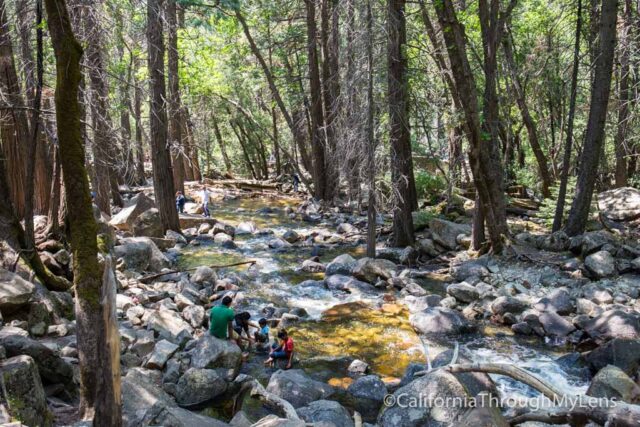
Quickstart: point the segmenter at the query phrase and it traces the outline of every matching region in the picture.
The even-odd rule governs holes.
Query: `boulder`
[[[337,228],[337,232],[340,234],[345,234],[350,235],[359,233],[359,229],[355,226],[349,223],[344,222],[344,223],[339,224]]]
[[[151,238],[145,237],[136,237],[132,238],[125,238],[120,240],[120,244],[113,248],[113,252],[116,259],[123,259],[127,269],[137,271],[145,271],[160,272],[163,268],[167,268],[172,264],[169,260],[158,248]]]
[[[383,280],[387,280],[392,277],[395,276],[396,264],[390,261],[382,259],[360,258],[356,263],[352,271],[353,276],[360,280],[362,280],[373,284],[377,282],[378,278],[382,278]]]
[[[282,238],[289,243],[293,244],[301,240],[301,237],[296,231],[292,230],[288,230],[283,234]]]
[[[302,264],[300,270],[306,272],[311,273],[315,273],[324,272],[326,268],[324,264],[311,260],[305,260]]]
[[[214,285],[217,280],[217,275],[214,269],[207,266],[201,266],[196,269],[194,273],[192,273],[190,278],[192,282],[202,286],[210,285]]]
[[[429,221],[429,228],[432,234],[432,239],[437,243],[448,249],[452,250],[456,249],[458,245],[457,240],[458,235],[462,234],[467,235],[471,235],[471,226],[464,224],[460,224],[438,218],[434,218]]]
[[[189,214],[179,214],[179,221],[181,229],[185,230],[190,228],[194,228],[197,230],[200,226],[200,225],[205,223],[209,224],[213,226],[216,222],[215,218],[205,217],[201,216],[203,215]]]
[[[326,267],[325,271],[325,275],[328,276],[336,274],[349,275],[353,272],[352,271],[356,264],[356,260],[352,256],[348,254],[342,254],[333,259]]]
[[[599,209],[605,216],[615,221],[629,221],[640,217],[640,190],[630,187],[622,187],[600,193],[597,197]]]
[[[157,378],[152,374],[158,372],[135,368],[129,370],[122,380],[123,423],[124,427],[152,426],[190,427],[194,426],[203,427],[223,427],[228,425],[213,418],[200,415],[177,406],[173,398],[162,389],[159,384],[159,372]]]
[[[640,321],[637,315],[625,312],[618,309],[614,309],[605,311],[596,317],[587,321],[583,326],[583,330],[591,337],[597,341],[603,342],[611,339],[618,338],[640,339]]]
[[[269,248],[275,249],[279,249],[286,248],[291,246],[291,244],[284,240],[285,239],[275,237],[277,238],[270,239],[268,243]]]
[[[205,318],[205,311],[203,307],[198,305],[192,305],[185,308],[182,312],[182,317],[194,328],[198,328],[203,325]]]
[[[587,354],[585,359],[592,373],[596,373],[608,365],[612,365],[623,370],[628,375],[635,375],[640,367],[640,340],[635,339],[615,338],[593,350]]]
[[[157,310],[152,313],[147,321],[147,328],[156,332],[160,337],[180,346],[184,345],[191,337],[193,330],[191,326],[181,318],[179,314],[170,310]]]
[[[489,271],[486,266],[479,261],[475,260],[471,260],[459,262],[455,262],[452,260],[450,267],[450,275],[456,280],[460,282],[464,281],[471,277],[476,277],[483,278],[489,275]]]
[[[297,420],[281,418],[277,416],[272,414],[262,418],[255,423],[250,426],[253,427],[305,427],[307,424],[302,420]]]
[[[312,402],[330,397],[333,393],[333,388],[327,384],[312,379],[305,374],[303,370],[297,369],[292,369],[288,370],[278,370],[271,376],[266,390],[286,400],[296,408],[307,406]]]
[[[544,312],[539,315],[538,319],[542,326],[545,332],[548,336],[563,337],[568,335],[576,329],[573,324],[552,310],[547,312]]]
[[[215,370],[210,369],[190,368],[180,378],[177,384],[176,391],[176,400],[179,405],[185,407],[198,407],[213,400],[215,398],[225,392],[227,388],[227,384],[224,378],[219,375]]]
[[[224,373],[223,377],[228,378],[235,378],[240,368],[242,357],[240,348],[233,342],[226,340],[221,340],[206,333],[206,334],[197,339],[195,346],[191,351],[191,367],[202,369],[218,369]]]
[[[509,296],[501,296],[496,298],[491,305],[491,310],[493,314],[501,316],[507,313],[518,314],[522,312],[528,308],[528,304],[525,302],[517,298]]]
[[[383,404],[384,399],[388,392],[385,385],[377,375],[367,375],[357,379],[347,388],[347,392],[353,400],[353,408],[362,415],[364,421],[374,423],[377,418],[379,411]]]
[[[225,233],[217,233],[214,237],[214,242],[217,244],[222,245],[228,242],[232,242],[233,241],[233,237]]]
[[[141,213],[132,223],[132,231],[134,236],[138,237],[142,236],[147,237],[155,237],[162,238],[164,235],[164,231],[160,217],[159,209],[151,208]]]
[[[368,374],[370,368],[368,364],[363,361],[358,359],[354,359],[349,365],[347,369],[348,373],[355,377],[357,377]]]
[[[434,370],[393,392],[393,398],[386,398],[387,404],[392,403],[390,406],[385,406],[378,419],[377,425],[386,426],[420,427],[427,426],[454,426],[467,410],[462,404],[469,399],[469,395],[463,386],[454,375],[443,370]],[[436,402],[457,402],[448,405]]]
[[[330,427],[353,427],[354,423],[353,419],[345,408],[337,402],[326,400],[318,400],[310,403],[306,406],[297,409],[298,415],[305,421],[314,425]]]
[[[108,224],[122,231],[130,231],[133,229],[133,225],[136,219],[144,212],[150,209],[154,208],[154,201],[141,192],[129,200],[126,206],[119,212],[110,218]]]
[[[354,279],[353,277],[336,274],[325,278],[324,282],[326,287],[331,290],[335,290],[347,292],[354,294],[363,293],[367,293],[371,294],[376,292],[375,287],[369,283]]]
[[[34,295],[35,291],[35,285],[25,280],[18,275],[7,270],[0,268],[0,311],[3,315],[10,314],[28,303]]]
[[[588,272],[596,278],[603,278],[613,276],[616,272],[615,258],[607,251],[602,250],[589,255],[585,259],[584,265]]]
[[[568,235],[563,231],[557,231],[557,232],[550,234],[540,241],[540,248],[546,250],[554,252],[560,252],[568,250],[570,246],[570,239]]]
[[[445,340],[449,337],[471,332],[475,329],[474,325],[470,323],[458,312],[454,310],[442,307],[430,307],[422,311],[412,314],[409,319],[410,323],[417,332],[429,338],[436,340]]]
[[[154,349],[155,345],[154,335],[154,331],[150,330],[144,330],[140,329],[135,331],[136,337],[136,341],[131,347],[131,351],[135,353],[138,357],[143,357],[150,353]]]
[[[184,208],[184,212],[194,215],[202,215],[204,211],[203,208],[202,204],[198,203],[188,202],[186,202]]]
[[[52,425],[53,417],[48,408],[45,394],[36,363],[29,355],[20,355],[5,360],[0,363],[0,382],[2,390],[3,403],[5,402],[12,417],[28,426],[37,426],[47,427]]]
[[[475,301],[479,299],[480,295],[477,289],[473,286],[465,282],[460,283],[452,284],[447,287],[447,293],[452,296],[458,300],[463,302],[468,303]]]
[[[174,240],[177,244],[186,245],[188,244],[188,242],[184,235],[173,230],[167,230],[165,234],[166,239],[170,239]]]
[[[245,235],[254,234],[257,230],[256,226],[254,222],[242,222],[236,226],[235,233],[237,235]]]
[[[60,383],[71,386],[73,383],[73,370],[71,365],[50,348],[39,342],[21,334],[12,334],[9,332],[0,338],[0,344],[4,347],[7,357],[12,357],[22,355],[29,355],[35,362],[42,379],[49,383]]]
[[[567,290],[563,288],[553,289],[547,296],[540,299],[534,306],[535,309],[541,312],[552,311],[562,315],[567,315],[574,311],[575,307],[574,306],[573,300]]]
[[[418,242],[418,249],[420,253],[426,255],[430,257],[436,257],[440,255],[441,251],[437,249],[432,239],[420,239]]]
[[[157,342],[145,365],[146,368],[151,369],[155,369],[162,370],[167,361],[177,351],[179,346],[166,340],[162,340]]]
[[[609,365],[600,370],[593,379],[586,393],[587,395],[599,398],[603,398],[621,400],[630,403],[637,403],[640,399],[640,387],[623,371],[617,367]]]

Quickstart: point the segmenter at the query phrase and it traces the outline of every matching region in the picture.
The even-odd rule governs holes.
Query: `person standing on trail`
[[[185,197],[181,191],[176,192],[176,207],[178,212],[180,213],[184,213],[184,207],[186,202],[186,198]]]
[[[210,194],[205,186],[202,190],[200,194],[202,200],[203,212],[203,216],[208,217],[210,217],[210,213],[208,207],[209,200],[210,198]]]

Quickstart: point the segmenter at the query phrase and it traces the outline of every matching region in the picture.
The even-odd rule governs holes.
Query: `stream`
[[[334,223],[313,224],[292,219],[284,212],[287,207],[295,209],[301,200],[265,197],[218,200],[211,210],[211,215],[219,221],[235,226],[247,220],[256,224],[257,233],[235,236],[236,249],[226,249],[214,243],[210,237],[201,239],[198,246],[189,245],[181,250],[178,263],[181,268],[255,260],[256,264],[250,267],[240,266],[220,271],[223,277],[240,276],[242,284],[234,309],[250,311],[254,320],[265,317],[263,309],[269,306],[303,310],[309,315],[287,329],[296,342],[296,354],[300,360],[316,357],[333,357],[348,356],[363,360],[369,364],[373,373],[380,375],[385,382],[397,383],[410,363],[425,363],[425,351],[431,360],[448,347],[422,341],[409,324],[407,308],[397,303],[384,301],[382,295],[350,294],[313,287],[296,287],[305,280],[322,280],[325,273],[308,273],[298,270],[303,261],[317,254],[321,262],[327,263],[340,254],[347,253],[356,258],[365,256],[364,243],[323,245],[309,243],[278,249],[270,249],[267,242],[291,229],[304,236],[317,230],[335,230]],[[477,334],[464,337],[458,344],[460,355],[474,362],[508,362],[524,368],[571,394],[582,394],[587,390],[588,380],[578,372],[568,372],[555,360],[568,352],[568,348],[546,345],[539,340],[515,337],[510,328],[484,323]],[[536,392],[524,385],[506,377],[491,374],[502,397],[534,397]],[[322,367],[314,368],[303,365],[309,374],[338,387],[347,387],[351,380],[342,372],[322,371]],[[251,353],[242,371],[254,376],[266,385],[270,373],[261,365],[266,355]],[[427,287],[429,292],[444,294],[445,283],[434,283]],[[260,416],[260,409],[244,409]]]

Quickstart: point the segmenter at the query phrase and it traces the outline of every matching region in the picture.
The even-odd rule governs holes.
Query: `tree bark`
[[[47,21],[56,59],[56,84],[55,101],[58,139],[65,184],[67,204],[74,207],[68,213],[73,262],[76,303],[77,337],[80,371],[80,413],[83,419],[93,418],[95,426],[118,426],[122,425],[121,410],[114,387],[114,374],[111,363],[105,363],[111,353],[106,343],[107,334],[103,307],[100,302],[103,270],[97,259],[97,228],[91,205],[90,190],[84,163],[84,150],[81,135],[80,110],[78,100],[78,91],[80,80],[80,59],[83,51],[74,36],[64,0],[46,0]]]
[[[374,123],[374,83],[373,32],[373,16],[371,4],[371,0],[367,0],[366,8],[367,30],[367,110],[366,129],[367,137],[365,141],[366,145],[367,163],[368,200],[367,209],[367,257],[372,258],[376,258],[376,244],[377,230],[376,212],[375,153],[376,145]]]
[[[144,185],[146,180],[144,169],[144,157],[143,136],[142,119],[141,115],[142,101],[143,96],[141,87],[140,86],[140,82],[136,81],[134,83],[134,118],[136,127],[135,132],[136,154],[135,166],[136,183],[139,185]]]
[[[527,130],[529,142],[537,162],[542,186],[542,195],[546,198],[550,196],[550,188],[553,182],[549,169],[547,158],[541,146],[538,135],[537,126],[531,114],[527,104],[523,85],[517,72],[513,49],[513,45],[510,38],[510,34],[503,35],[503,48],[508,69],[511,76],[511,81],[516,98],[517,103],[520,110],[523,122]]]
[[[24,197],[24,191],[27,181],[26,171],[27,167],[27,155],[26,148],[29,144],[29,127],[15,64],[13,49],[9,32],[8,13],[5,0],[0,0],[0,90],[4,99],[10,108],[0,110],[0,134],[2,142],[2,153],[4,158],[9,190],[10,200],[3,201],[12,203],[17,218],[23,218],[25,214]]]
[[[388,0],[388,96],[390,129],[389,133],[390,141],[390,157],[394,198],[393,223],[393,245],[400,247],[411,245],[414,241],[414,236],[412,212],[417,206],[411,149],[408,107],[408,86],[406,48],[406,33],[405,0]]]
[[[219,126],[216,113],[214,112],[211,116],[212,125],[214,130],[214,135],[219,146],[223,159],[227,173],[232,173],[232,165],[226,149],[226,146],[219,128]]]
[[[150,83],[150,128],[151,134],[150,141],[152,158],[154,193],[162,224],[164,230],[173,230],[181,233],[177,211],[175,207],[174,198],[175,193],[170,153],[167,137],[167,115],[165,102],[166,98],[164,70],[164,42],[162,22],[163,0],[147,0],[147,28],[148,60]]]
[[[590,207],[596,179],[601,151],[604,140],[604,131],[610,92],[614,52],[616,40],[616,25],[618,0],[603,0],[599,29],[599,53],[596,59],[595,68],[595,76],[592,89],[589,115],[585,140],[580,160],[580,169],[577,182],[576,193],[569,215],[565,229],[568,235],[573,236],[583,232],[588,220]]]
[[[324,200],[327,194],[327,178],[325,158],[326,140],[324,131],[323,131],[325,124],[323,111],[321,86],[317,48],[317,34],[315,10],[316,0],[305,0],[307,16],[306,18],[307,26],[307,42],[309,69],[311,104],[311,126],[313,165],[314,195],[317,199]]]
[[[569,109],[567,121],[566,138],[564,149],[561,176],[552,230],[554,232],[558,231],[562,226],[567,186],[569,174],[573,141],[573,130],[576,106],[578,76],[580,56],[580,40],[582,28],[582,0],[578,0],[575,38],[572,75],[571,80],[571,88]]]
[[[184,192],[185,170],[183,156],[184,158],[184,147],[182,143],[182,109],[179,85],[179,65],[177,9],[176,0],[166,0],[166,18],[168,29],[168,42],[167,46],[168,54],[168,93],[169,141],[173,170],[174,190]]]
[[[615,187],[623,187],[627,185],[628,178],[627,173],[627,157],[628,153],[627,146],[628,142],[627,139],[630,117],[631,90],[629,81],[630,77],[631,34],[632,28],[632,17],[633,9],[631,0],[625,0],[624,21],[621,29],[619,49],[620,64],[619,71],[619,86],[618,107],[617,130],[614,142],[616,163],[615,170]]]

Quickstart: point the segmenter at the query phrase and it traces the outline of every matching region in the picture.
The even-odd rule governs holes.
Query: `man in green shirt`
[[[212,308],[210,312],[210,325],[209,330],[210,334],[220,339],[227,339],[234,338],[234,333],[232,325],[232,322],[234,318],[234,311],[229,307],[232,301],[232,297],[226,296],[222,299],[222,304]]]

